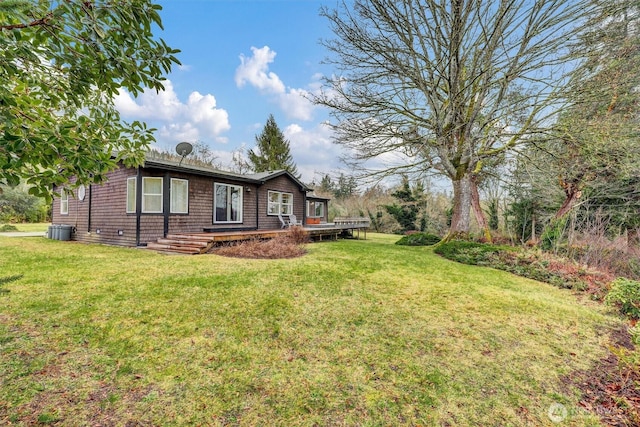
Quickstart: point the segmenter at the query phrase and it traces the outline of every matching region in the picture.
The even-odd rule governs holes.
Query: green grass
[[[17,231],[22,232],[46,232],[51,224],[49,223],[19,223],[15,224],[10,224],[17,228]],[[0,224],[1,228],[3,224]]]
[[[46,240],[0,238],[0,278],[7,277],[0,294],[0,424],[27,425],[125,425],[130,421],[152,426],[195,425],[285,426],[340,425],[377,426],[398,425],[449,426],[553,426],[546,412],[554,401],[570,409],[563,426],[599,425],[596,419],[578,409],[576,393],[562,386],[562,377],[577,369],[586,369],[605,354],[607,337],[603,331],[617,322],[595,304],[579,303],[571,292],[495,270],[458,264],[436,256],[430,248],[394,246],[397,236],[369,234],[367,241],[345,240],[312,244],[302,258],[282,260],[253,260],[226,258],[214,255],[168,256],[146,251]]]

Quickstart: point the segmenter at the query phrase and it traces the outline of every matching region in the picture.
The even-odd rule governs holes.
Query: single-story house
[[[311,195],[311,189],[290,173],[284,170],[266,172],[254,174],[237,174],[218,170],[211,167],[164,159],[148,158],[141,167],[131,168],[123,165],[109,173],[105,183],[76,188],[70,196],[59,188],[53,189],[62,195],[53,199],[52,223],[72,226],[71,240],[127,246],[144,246],[171,233],[192,233],[232,231],[271,230],[283,227],[279,216],[295,215],[303,224],[327,222],[328,199]]]

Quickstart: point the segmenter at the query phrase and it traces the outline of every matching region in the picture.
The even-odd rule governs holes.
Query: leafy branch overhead
[[[124,123],[114,105],[114,96],[124,89],[135,96],[147,88],[163,91],[164,76],[178,60],[175,56],[179,51],[171,48],[161,39],[155,37],[152,30],[163,29],[159,13],[161,7],[148,0],[125,0],[116,2],[103,0],[84,1],[72,0],[61,2],[48,0],[36,2],[16,0],[0,2],[0,181],[13,186],[25,178],[35,194],[49,196],[52,186],[67,184],[75,176],[77,185],[103,181],[106,172],[114,168],[120,159],[131,166],[141,162],[144,149],[154,140],[153,131],[141,122]]]

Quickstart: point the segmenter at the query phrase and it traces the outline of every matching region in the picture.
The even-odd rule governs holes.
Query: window
[[[243,206],[242,200],[243,186],[214,183],[214,223],[241,223]]]
[[[171,179],[171,201],[170,212],[180,214],[188,214],[188,180],[180,179]]]
[[[127,178],[127,186],[126,213],[136,213],[136,189],[137,181],[136,177]]]
[[[274,191],[268,191],[268,215],[279,215],[277,214],[289,215],[293,214],[293,194]]]
[[[142,188],[142,213],[163,213],[163,178],[153,177],[143,177]]]
[[[60,203],[60,214],[64,215],[68,215],[69,211],[68,193],[67,195],[66,190],[66,189],[62,188],[61,192]]]
[[[323,218],[324,216],[324,203],[319,201],[308,201],[308,203],[307,216],[313,218]]]

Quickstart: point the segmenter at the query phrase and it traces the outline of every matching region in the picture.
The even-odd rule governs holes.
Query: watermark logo
[[[568,415],[568,411],[566,407],[562,404],[555,402],[550,405],[547,414],[550,420],[555,423],[560,423],[566,419]]]

